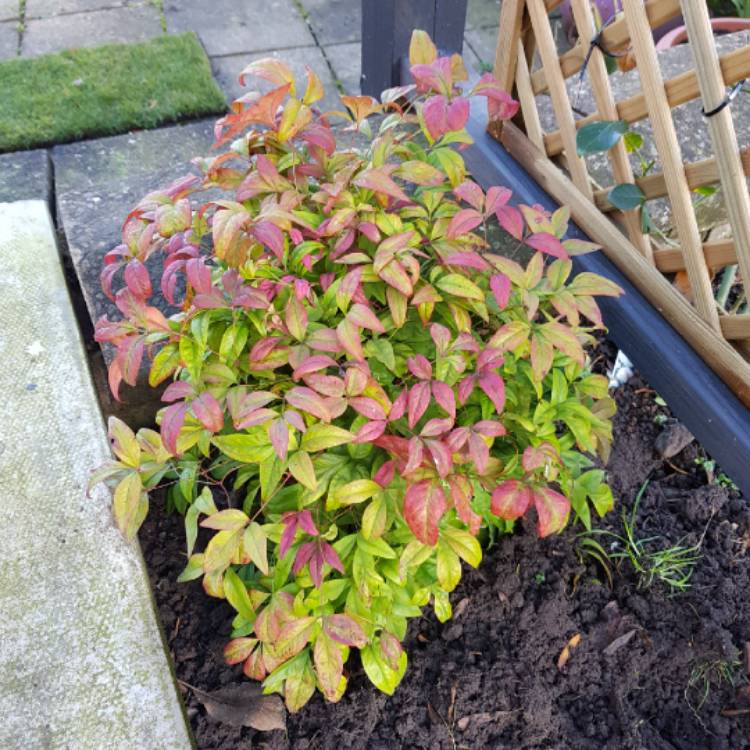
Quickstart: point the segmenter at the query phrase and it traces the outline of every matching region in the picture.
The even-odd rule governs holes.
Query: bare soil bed
[[[455,619],[440,625],[430,611],[412,623],[406,642],[410,666],[394,697],[383,696],[369,683],[354,654],[348,662],[350,686],[340,703],[333,705],[316,696],[301,713],[287,717],[287,731],[265,733],[219,724],[210,718],[189,690],[184,697],[199,750],[250,748],[309,750],[438,750],[458,748],[691,750],[750,748],[750,680],[742,650],[750,639],[750,507],[735,489],[707,483],[705,470],[694,461],[703,454],[695,441],[667,462],[654,451],[666,409],[655,402],[655,394],[637,375],[617,391],[614,449],[607,469],[618,505],[601,526],[622,534],[622,509],[630,509],[640,486],[651,477],[637,512],[635,530],[641,538],[657,536],[654,547],[701,542],[701,555],[688,592],[674,596],[659,582],[644,590],[630,564],[613,567],[613,586],[597,562],[576,553],[578,527],[540,542],[529,522],[488,549],[479,570],[468,570],[452,598]],[[222,655],[233,613],[228,604],[205,596],[199,582],[178,585],[175,580],[185,563],[182,518],[154,511],[139,534],[178,678],[208,692],[243,680],[239,667],[226,667]],[[581,639],[562,668],[557,667],[561,651],[576,633]],[[599,350],[600,367],[612,356],[606,341]]]

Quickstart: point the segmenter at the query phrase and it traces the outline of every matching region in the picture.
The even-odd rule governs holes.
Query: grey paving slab
[[[251,0],[163,0],[168,32],[196,31],[210,56],[225,55],[314,45],[314,39],[292,0]]]
[[[128,2],[128,0],[26,0],[25,19],[42,18],[63,14],[93,11],[131,5],[137,6],[147,4],[147,0],[139,2]]]
[[[31,199],[40,199],[46,201],[50,200],[51,182],[50,165],[47,150],[38,150],[14,152],[0,155],[0,202],[8,202]]]
[[[485,27],[498,26],[500,13],[500,8],[501,4],[500,0],[468,0],[466,26],[466,30]]]
[[[0,544],[0,747],[10,750],[130,750],[134,749],[189,750],[190,740],[157,623],[145,568],[138,545],[126,543],[111,523],[109,491],[100,486],[87,499],[86,486],[91,470],[109,458],[108,444],[63,275],[46,204],[42,200],[0,204],[0,251],[4,270],[0,280],[0,391],[7,406],[0,427],[0,482],[13,490],[4,494]]]
[[[194,157],[208,155],[213,141],[213,120],[58,146],[52,149],[55,179],[58,222],[65,234],[71,259],[91,320],[95,321],[104,314],[120,318],[120,314],[101,290],[99,278],[104,254],[121,242],[120,228],[126,216],[144,195],[194,171],[189,161]],[[97,371],[96,383],[104,411],[128,417],[133,423],[146,424],[153,416],[159,396],[144,381],[133,389],[125,387],[122,393],[123,404],[111,400],[106,382]],[[154,289],[159,289],[160,271],[156,262],[149,265]],[[155,304],[172,314],[163,298],[154,297]],[[111,350],[104,349],[104,360],[111,358]],[[99,366],[101,358],[95,357],[94,364]]]
[[[361,37],[362,16],[361,11],[361,0],[300,0],[307,14],[307,19],[315,33],[317,40],[321,45],[359,41]]]
[[[0,23],[0,59],[8,59],[17,56],[19,35],[18,30],[18,25],[16,21],[8,21]]]
[[[491,67],[494,63],[498,29],[494,27],[488,28],[480,28],[468,29],[465,33],[465,41],[468,45],[473,55],[470,56],[472,61],[480,66]]]
[[[241,86],[238,79],[239,74],[250,62],[261,57],[276,57],[288,63],[301,87],[305,86],[305,67],[309,67],[319,76],[327,94],[318,106],[327,109],[338,106],[337,90],[330,70],[319,48],[312,46],[259,53],[253,53],[216,57],[211,60],[214,76],[230,102],[250,90],[265,90],[271,87],[260,79],[248,79],[245,87]]]
[[[61,51],[66,49],[101,45],[106,43],[143,41],[162,34],[160,14],[152,4],[117,8],[28,20],[26,24],[22,42],[22,55],[31,56]]]
[[[360,95],[361,61],[361,43],[352,43],[332,45],[325,47],[326,55],[331,64],[337,79],[341,84],[345,93],[352,95]]]
[[[17,20],[19,17],[19,0],[0,0],[0,21],[13,20]]]

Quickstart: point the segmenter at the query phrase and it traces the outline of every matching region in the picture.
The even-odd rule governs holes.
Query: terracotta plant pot
[[[711,19],[711,23],[714,35],[730,33],[750,29],[750,19],[735,17],[718,17]],[[687,40],[687,31],[685,26],[681,25],[665,34],[658,42],[656,46],[657,50],[661,50],[673,47],[686,42]]]

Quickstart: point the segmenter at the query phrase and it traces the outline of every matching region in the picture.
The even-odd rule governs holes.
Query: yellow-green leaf
[[[176,344],[166,344],[154,357],[150,370],[148,379],[150,387],[155,387],[169,377],[179,365],[180,361],[180,354]]]
[[[234,609],[247,621],[253,622],[255,618],[255,613],[245,585],[234,570],[230,567],[226,571],[224,575],[224,593],[227,599]]]
[[[437,554],[436,566],[438,582],[445,592],[453,591],[460,580],[461,576],[461,565],[457,554],[448,545],[441,541],[438,545]]]
[[[444,276],[437,280],[436,286],[443,291],[454,296],[464,298],[480,301],[484,301],[484,294],[479,287],[463,275],[455,273],[451,273]]]
[[[243,533],[241,529],[235,530],[226,530],[220,531],[212,537],[205,550],[204,567],[205,572],[210,575],[221,572],[228,567],[237,551]]]
[[[334,502],[343,505],[349,505],[361,503],[371,497],[377,492],[381,490],[381,486],[375,481],[368,479],[359,479],[340,486],[334,491]]]
[[[473,567],[476,568],[481,561],[482,557],[481,546],[475,537],[465,530],[448,526],[443,529],[441,533],[441,537],[459,557]]]
[[[133,539],[145,517],[148,509],[148,497],[143,490],[140,475],[135,471],[129,473],[115,488],[113,503],[113,511],[119,529],[128,540]]]
[[[251,560],[264,575],[269,575],[269,569],[267,555],[267,536],[261,527],[257,522],[253,521],[244,531],[243,540],[243,550],[250,556]]]
[[[239,433],[228,435],[222,435],[213,437],[211,442],[223,453],[231,459],[245,463],[260,463],[267,460],[273,455],[274,451],[267,434],[264,430],[263,433]]]
[[[361,533],[365,539],[375,539],[380,537],[384,533],[387,520],[387,504],[382,493],[373,498],[372,502],[369,503],[362,516],[362,526]]]
[[[354,439],[354,435],[347,430],[332,425],[322,424],[312,424],[302,436],[300,446],[301,450],[312,452],[316,452],[347,443]]]
[[[301,484],[311,490],[316,490],[317,486],[317,480],[314,467],[311,458],[307,452],[300,450],[290,455],[288,462],[288,468],[294,478]]]

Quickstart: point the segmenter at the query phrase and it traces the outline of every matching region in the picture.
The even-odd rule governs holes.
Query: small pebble
[[[656,439],[654,445],[657,452],[665,459],[671,458],[679,453],[693,441],[694,437],[686,427],[679,422],[675,421],[667,424]]]

